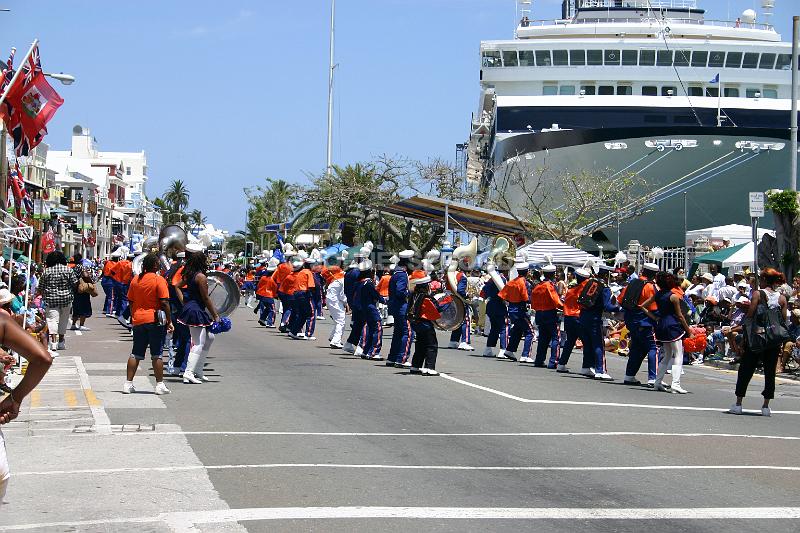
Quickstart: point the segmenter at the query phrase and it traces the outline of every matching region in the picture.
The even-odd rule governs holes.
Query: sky
[[[54,149],[69,149],[72,126],[79,124],[90,129],[102,151],[146,151],[149,170],[148,197],[158,197],[173,179],[183,179],[190,191],[191,208],[200,209],[215,226],[234,231],[243,227],[246,215],[243,188],[264,183],[266,177],[301,183],[325,169],[330,0],[209,1],[205,0],[40,0],[36,2],[7,0],[0,5],[12,11],[0,14],[1,56],[14,45],[22,55],[37,37],[44,71],[72,73],[78,80],[71,86],[54,85],[66,102],[48,127],[47,143]],[[438,157],[454,160],[456,144],[468,140],[470,115],[477,107],[479,92],[479,41],[512,38],[516,19],[516,0],[337,0],[334,164],[362,162],[383,154],[423,160]],[[761,0],[698,0],[710,19],[734,19],[745,9],[759,6]],[[791,39],[791,14],[800,14],[799,0],[776,0],[774,23],[786,41]],[[533,20],[560,17],[560,0],[534,0]]]

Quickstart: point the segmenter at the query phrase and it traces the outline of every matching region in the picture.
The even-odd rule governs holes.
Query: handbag
[[[791,337],[785,324],[781,308],[770,309],[767,304],[767,296],[765,291],[759,290],[760,297],[758,307],[753,316],[745,319],[744,323],[745,338],[747,349],[751,352],[758,354],[781,347]]]
[[[87,293],[91,293],[94,289],[93,285],[87,282],[82,278],[78,280],[78,293],[84,294]]]

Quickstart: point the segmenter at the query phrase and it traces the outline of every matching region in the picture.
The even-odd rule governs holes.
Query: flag
[[[719,83],[720,79],[720,75],[721,74],[717,73],[714,78],[709,81],[709,83],[714,84],[715,84]]]
[[[280,262],[284,262],[285,258],[283,252],[283,248],[284,242],[279,230],[276,230],[277,244],[275,248],[273,253],[273,257],[278,259]]]

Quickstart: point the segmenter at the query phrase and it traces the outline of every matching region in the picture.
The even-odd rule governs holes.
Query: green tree
[[[163,196],[164,201],[172,213],[181,213],[183,214],[189,205],[189,197],[190,193],[184,182],[181,180],[177,179],[172,181],[168,189]]]
[[[192,227],[201,227],[205,226],[207,222],[207,218],[202,214],[201,210],[195,209],[188,214],[188,220]]]
[[[299,187],[284,180],[267,178],[264,185],[245,188],[244,192],[247,205],[247,221],[246,228],[237,232],[229,238],[228,245],[229,249],[244,248],[244,242],[249,239],[255,243],[257,247],[272,248],[275,244],[275,234],[263,231],[266,225],[283,223],[291,221],[298,197]]]

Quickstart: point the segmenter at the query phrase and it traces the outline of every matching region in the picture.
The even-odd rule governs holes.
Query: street
[[[233,331],[217,336],[206,373],[213,382],[186,386],[177,378],[166,378],[173,394],[155,397],[149,362],[139,367],[136,395],[121,394],[130,337],[114,320],[96,316],[88,322],[94,331],[69,334],[66,347],[36,394],[26,401],[19,419],[4,428],[13,475],[0,522],[0,531],[407,531],[413,528],[424,531],[640,531],[653,526],[660,531],[798,531],[800,470],[796,457],[800,435],[800,383],[780,379],[771,418],[725,414],[733,399],[735,373],[688,365],[682,385],[692,394],[673,395],[621,384],[625,359],[608,354],[610,372],[617,380],[609,383],[479,356],[485,339],[476,337],[476,352],[449,351],[444,332],[439,333],[439,377],[413,376],[378,361],[366,361],[326,347],[330,320],[318,322],[317,341],[296,341],[258,326],[251,311],[241,307],[233,317]],[[760,405],[761,376],[755,376],[744,405],[753,414]],[[573,354],[571,370],[580,368],[580,354]],[[384,356],[393,329],[385,329]]]

